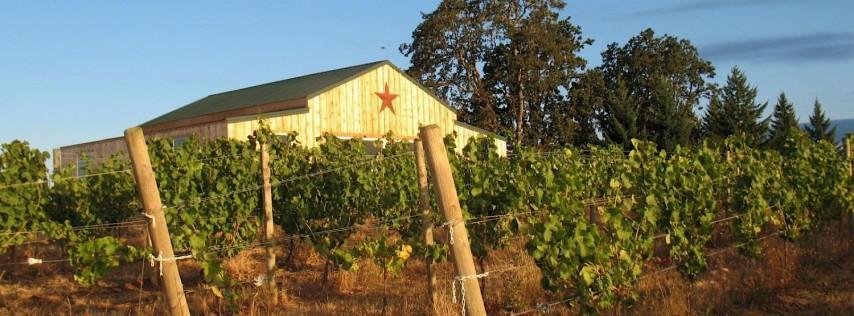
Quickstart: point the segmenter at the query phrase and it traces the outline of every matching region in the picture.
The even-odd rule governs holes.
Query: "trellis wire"
[[[96,229],[103,229],[123,227],[130,227],[142,225],[146,224],[148,222],[145,220],[133,220],[129,221],[89,225],[75,226],[69,229],[76,231]],[[43,231],[37,230],[32,230],[30,231],[4,232],[0,232],[0,235],[9,235],[28,234],[43,233]]]
[[[311,173],[271,182],[269,187],[275,187],[287,183],[335,172],[358,166],[366,165],[415,154],[412,152],[407,152],[399,154],[373,159],[365,160],[339,167],[321,170]],[[236,194],[251,192],[257,190],[263,189],[264,185],[256,185],[236,190],[226,193],[207,197],[194,201],[180,200],[173,206],[170,208],[182,208],[187,206],[196,205],[212,200],[220,198],[224,198]]]
[[[738,243],[710,252],[706,257],[709,258],[730,250],[737,247],[745,245],[751,242],[756,242],[782,234],[785,230],[780,230],[749,241]],[[678,268],[679,264],[674,264],[669,266],[643,274],[642,276],[638,277],[639,280],[664,272]]]
[[[251,243],[240,245],[216,247],[206,249],[206,251],[213,253],[218,253],[227,250],[238,249],[245,250],[287,241],[304,238],[333,233],[359,229],[376,230],[391,227],[387,223],[413,218],[421,216],[420,212],[416,211],[404,216],[381,221],[373,224],[359,225],[353,225],[325,230],[302,234],[293,235],[268,241]]]
[[[30,182],[12,184],[1,186],[0,185],[0,189],[7,189],[28,186],[63,182],[71,180],[76,180],[93,177],[122,173],[129,173],[133,170],[129,169],[123,169],[121,170],[111,171],[85,175],[81,176],[60,178],[49,180],[42,180]]]

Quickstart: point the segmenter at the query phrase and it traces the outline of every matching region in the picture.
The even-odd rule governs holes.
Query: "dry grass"
[[[774,237],[762,242],[766,255],[755,260],[745,259],[730,251],[710,259],[710,271],[696,280],[686,280],[676,271],[662,272],[643,279],[639,285],[641,297],[633,306],[601,312],[612,315],[781,314],[823,315],[827,314],[854,315],[854,256],[852,252],[852,233],[846,224],[838,224],[793,244]],[[386,315],[427,315],[426,264],[414,259],[398,276],[391,276],[384,283],[379,268],[365,261],[357,272],[332,272],[327,283],[323,282],[323,261],[306,246],[297,244],[290,262],[284,263],[286,245],[279,252],[280,269],[276,277],[284,292],[279,306],[272,308],[266,305],[261,294],[251,281],[262,271],[263,251],[259,249],[244,252],[226,262],[228,272],[241,283],[237,290],[240,296],[235,309],[230,309],[225,302],[215,297],[202,281],[199,266],[190,260],[179,263],[192,314],[221,315],[382,315],[384,291],[387,298]],[[83,288],[72,281],[70,269],[63,264],[20,266],[0,273],[0,315],[145,315],[162,314],[162,302],[157,288],[146,277],[140,290],[141,262],[125,266],[111,273],[95,287]],[[537,304],[557,300],[539,287],[539,272],[519,244],[504,250],[491,253],[487,271],[509,266],[523,266],[518,269],[492,274],[486,279],[484,296],[490,316],[534,308]],[[451,303],[450,281],[453,275],[451,264],[438,264],[439,292],[439,315],[459,314],[459,306]],[[18,261],[26,255],[59,255],[58,250],[44,245],[33,245],[17,253]],[[570,308],[558,306],[549,311],[556,316],[576,312]],[[724,245],[726,240],[715,240],[715,245]]]

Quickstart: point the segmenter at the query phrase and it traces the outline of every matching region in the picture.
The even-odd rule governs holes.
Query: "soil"
[[[726,241],[715,241],[712,246],[718,254],[709,258],[709,271],[694,280],[687,280],[674,270],[653,273],[663,267],[650,265],[650,275],[639,283],[640,299],[632,306],[600,311],[606,315],[854,315],[854,229],[847,222],[833,224],[820,232],[807,235],[793,243],[776,237],[762,240],[763,256],[751,260],[738,255],[734,248],[726,248]],[[414,259],[399,275],[391,276],[384,282],[379,268],[365,261],[357,272],[332,272],[327,282],[323,282],[323,261],[306,246],[297,244],[290,262],[285,262],[287,247],[279,249],[280,269],[276,279],[285,291],[277,307],[268,307],[252,282],[263,270],[263,249],[247,251],[225,262],[227,270],[240,284],[236,289],[240,297],[231,308],[202,282],[199,266],[190,260],[179,263],[189,305],[194,315],[343,315],[381,315],[384,309],[388,315],[427,315],[426,264]],[[95,286],[84,288],[73,282],[73,271],[64,263],[20,265],[29,256],[48,258],[61,257],[62,252],[45,244],[34,244],[17,248],[14,258],[7,252],[0,257],[0,296],[0,315],[148,315],[163,314],[159,289],[150,281],[148,275],[156,272],[145,262],[129,264],[110,273]],[[494,252],[486,263],[487,269],[518,265],[522,268],[489,275],[484,296],[490,316],[530,310],[536,316],[536,306],[561,300],[542,290],[539,285],[540,274],[520,243],[505,250]],[[438,315],[458,315],[461,307],[451,302],[452,267],[447,262],[438,265],[439,292]],[[571,306],[557,304],[547,310],[552,315],[576,315],[579,311]],[[383,307],[383,290],[387,293],[387,306]]]

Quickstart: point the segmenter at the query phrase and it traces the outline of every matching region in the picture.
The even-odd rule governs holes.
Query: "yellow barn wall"
[[[297,141],[306,146],[311,147],[317,146],[315,139],[318,135],[312,127],[314,113],[310,113],[307,108],[298,109],[266,113],[261,115],[237,117],[227,119],[227,134],[230,139],[245,140],[250,135],[259,128],[259,120],[264,120],[270,127],[273,132],[278,133],[286,133],[297,132]]]
[[[384,65],[307,99],[307,108],[267,113],[260,115],[237,117],[227,119],[228,137],[243,140],[254,131],[258,129],[259,119],[265,120],[274,133],[284,133],[297,132],[297,140],[308,147],[318,146],[317,138],[327,133],[343,137],[379,138],[391,131],[396,138],[413,139],[417,137],[419,127],[432,124],[438,125],[446,135],[457,131],[457,148],[462,149],[470,137],[484,136],[481,132],[457,125],[455,112],[389,65]],[[395,113],[387,108],[380,112],[382,101],[376,94],[383,92],[387,83],[390,93],[398,95],[392,102]],[[506,151],[506,143],[496,138],[496,144],[503,155]]]
[[[455,124],[454,128],[456,133],[455,144],[457,151],[461,151],[468,143],[471,138],[476,137],[488,137],[488,136],[480,132],[462,125]],[[493,138],[495,144],[497,148],[498,154],[502,156],[506,156],[506,141],[502,139],[497,138]]]
[[[413,138],[417,136],[419,126],[434,124],[439,125],[446,134],[453,132],[453,127],[456,117],[454,112],[391,66],[383,65],[356,78],[317,95],[308,100],[309,112],[313,114],[314,123],[313,134],[318,135],[325,131],[339,136],[376,138],[391,132],[398,138]],[[392,102],[394,112],[387,108],[380,112],[382,101],[376,94],[384,91],[386,85],[388,85],[389,93],[398,95]]]
[[[264,119],[275,133],[287,133],[295,131],[299,134],[297,140],[309,147],[317,146],[316,138],[322,136],[324,132],[344,137],[378,138],[390,131],[395,137],[409,139],[417,137],[419,125],[439,124],[445,134],[453,133],[456,116],[454,112],[390,66],[384,65],[312,97],[307,100],[307,109],[282,111],[253,116],[228,118],[228,137],[236,139],[243,139],[257,129],[259,119]],[[382,102],[375,93],[384,91],[384,84],[388,84],[389,92],[398,95],[392,102],[395,114],[388,109],[379,112]]]

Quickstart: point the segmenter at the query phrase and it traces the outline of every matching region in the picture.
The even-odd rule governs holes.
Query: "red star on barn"
[[[389,90],[387,82],[384,87],[383,93],[377,92],[374,93],[383,101],[381,107],[379,111],[382,112],[385,108],[389,108],[393,114],[396,114],[393,106],[392,101],[399,95],[395,94],[390,94]]]

